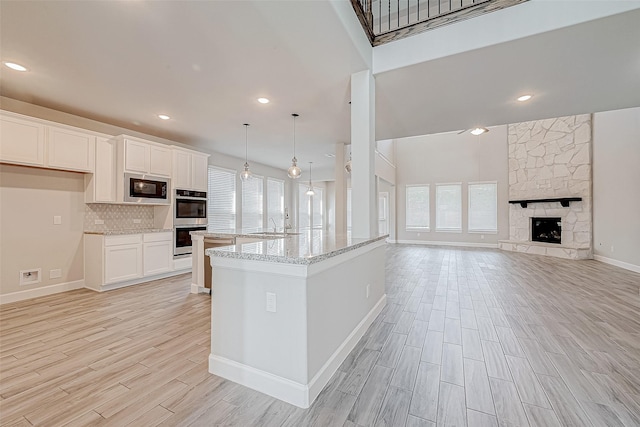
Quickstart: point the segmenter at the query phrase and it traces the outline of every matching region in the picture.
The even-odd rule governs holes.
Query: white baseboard
[[[628,263],[621,261],[594,254],[594,259],[601,262],[619,267],[625,269],[638,273],[640,273],[640,266],[634,264]]]
[[[302,384],[237,362],[226,358],[211,354],[209,356],[209,372],[234,382],[261,392],[283,401],[302,408],[308,408],[313,402],[347,356],[353,349],[386,304],[386,295],[383,296],[348,336],[308,384]]]
[[[485,243],[463,242],[455,242],[433,241],[407,240],[396,240],[392,243],[403,244],[419,245],[440,246],[467,247],[480,248],[498,248],[498,243]]]
[[[0,305],[39,297],[55,294],[72,290],[84,288],[84,279],[41,287],[23,290],[1,295],[0,296]]]

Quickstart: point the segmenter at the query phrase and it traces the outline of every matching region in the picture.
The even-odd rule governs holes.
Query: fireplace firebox
[[[532,241],[561,244],[561,233],[562,229],[561,224],[561,218],[540,218],[532,217],[532,234],[531,239]]]

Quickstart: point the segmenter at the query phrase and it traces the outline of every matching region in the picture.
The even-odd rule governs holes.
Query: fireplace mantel
[[[527,208],[528,203],[541,203],[556,202],[560,202],[563,207],[569,207],[569,203],[575,201],[582,201],[582,197],[566,197],[562,198],[555,198],[539,199],[517,200],[510,200],[509,203],[512,204],[519,204],[523,208]]]

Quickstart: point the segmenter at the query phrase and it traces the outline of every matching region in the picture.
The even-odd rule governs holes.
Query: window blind
[[[307,184],[299,184],[299,195],[298,199],[299,203],[298,224],[298,229],[307,229],[310,227],[312,207],[311,204],[310,197],[305,194],[308,188]]]
[[[268,178],[267,179],[267,217],[274,220],[278,229],[279,230],[284,227],[284,181]],[[270,228],[273,224],[269,218],[267,226]]]
[[[406,189],[405,229],[430,230],[430,215],[429,192],[429,185],[408,185]]]
[[[324,192],[324,188],[314,187],[315,194],[312,198],[313,222],[313,228],[323,228],[324,223],[323,222],[323,205],[324,197],[323,199]]]
[[[479,183],[468,183],[468,231],[473,232],[497,232],[497,182],[483,182]]]
[[[210,231],[224,231],[235,230],[236,226],[236,172],[208,166],[208,209],[207,213],[208,219],[208,227]]]
[[[352,190],[351,188],[347,188],[347,203],[346,212],[347,220],[346,218],[347,224],[347,230],[350,231],[352,227]]]
[[[242,182],[242,226],[243,232],[249,232],[262,231],[264,226],[263,190],[263,177],[253,175],[250,179]]]
[[[461,184],[457,183],[455,184],[436,184],[436,231],[461,231],[462,223],[462,219]]]

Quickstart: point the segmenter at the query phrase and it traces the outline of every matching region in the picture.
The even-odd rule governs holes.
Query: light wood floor
[[[210,296],[189,294],[189,274],[103,294],[80,290],[0,307],[0,425],[14,425],[210,426],[215,425],[262,426],[499,426],[640,426],[640,275],[593,261],[570,261],[491,250],[447,249],[394,245],[388,247],[386,284],[389,303],[310,409],[303,410],[208,374]]]

